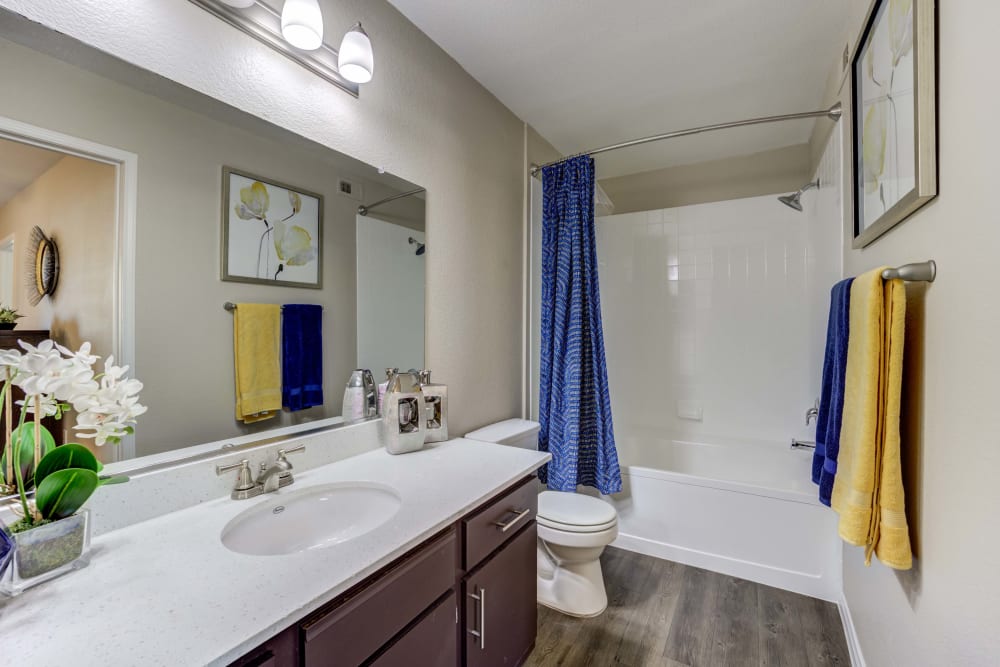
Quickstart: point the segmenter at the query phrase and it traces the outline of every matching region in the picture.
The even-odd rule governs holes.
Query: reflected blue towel
[[[812,466],[812,481],[819,485],[819,500],[829,507],[836,473],[844,400],[844,392],[849,336],[849,314],[851,285],[854,279],[850,278],[838,282],[832,289],[822,380],[822,384],[815,439],[816,445]]]
[[[323,404],[322,369],[322,307],[317,305],[295,304],[285,304],[282,311],[282,405],[290,411],[297,411]]]

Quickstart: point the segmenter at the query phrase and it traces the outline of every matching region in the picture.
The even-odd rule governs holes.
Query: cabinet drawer
[[[458,662],[458,650],[456,632],[458,619],[456,594],[452,592],[432,609],[389,648],[370,664],[374,667],[411,667],[418,664],[422,667],[455,667]]]
[[[361,590],[318,613],[302,624],[305,665],[359,665],[371,656],[455,584],[457,535],[453,529],[446,534],[403,558],[398,564]]]
[[[469,571],[487,556],[515,535],[520,528],[534,520],[537,508],[537,490],[533,476],[519,483],[471,516],[463,520],[464,550],[463,568]]]

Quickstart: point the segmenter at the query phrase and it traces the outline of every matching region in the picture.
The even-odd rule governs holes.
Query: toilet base
[[[538,552],[537,602],[561,613],[576,617],[586,618],[598,616],[607,608],[608,600],[600,560],[596,558],[587,562],[555,565],[543,542],[539,539]]]

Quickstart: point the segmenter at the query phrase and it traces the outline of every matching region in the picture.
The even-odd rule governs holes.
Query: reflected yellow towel
[[[913,564],[905,515],[901,468],[899,427],[905,315],[905,288],[902,280],[882,281],[880,268],[857,277],[851,287],[850,322],[845,393],[838,465],[832,497],[832,507],[840,515],[839,534],[847,543],[865,547],[866,565],[874,552],[883,563],[897,569],[909,569]]]
[[[280,353],[280,325],[281,309],[280,305],[240,303],[234,312],[234,337],[236,396],[236,418],[247,424],[275,417],[282,408]]]

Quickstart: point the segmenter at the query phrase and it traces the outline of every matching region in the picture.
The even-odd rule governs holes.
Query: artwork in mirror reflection
[[[323,197],[260,177],[242,173],[228,167],[223,170],[223,280],[269,284],[288,284],[318,288],[322,288],[322,231]]]
[[[61,273],[57,292],[32,305],[26,296],[20,263],[28,242],[0,225],[0,248],[16,248],[0,257],[0,292],[22,316],[14,332],[40,331],[73,349],[90,340],[96,353],[133,366],[130,374],[142,378],[144,413],[132,442],[98,451],[103,460],[160,454],[195,445],[261,437],[272,429],[321,424],[340,415],[344,388],[354,368],[370,367],[378,380],[386,367],[419,368],[423,365],[423,274],[427,254],[415,254],[425,232],[423,195],[395,199],[359,222],[358,207],[418,189],[416,185],[167,81],[101,55],[56,33],[23,45],[16,21],[0,22],[0,62],[0,89],[18,93],[0,96],[0,220],[17,217],[8,228],[22,231],[38,224],[59,243]],[[248,425],[236,420],[234,316],[222,306],[227,302],[321,306],[323,404]],[[74,157],[50,139],[53,132],[90,143],[95,161]],[[128,259],[121,235],[129,209],[134,208],[134,256]],[[135,170],[102,154],[101,149],[135,156]],[[224,261],[224,216],[236,251]],[[231,274],[254,282],[223,280],[225,261]],[[134,322],[114,335],[125,314]],[[72,434],[72,424],[62,422],[56,429]],[[134,289],[134,300],[126,301],[126,285]]]

